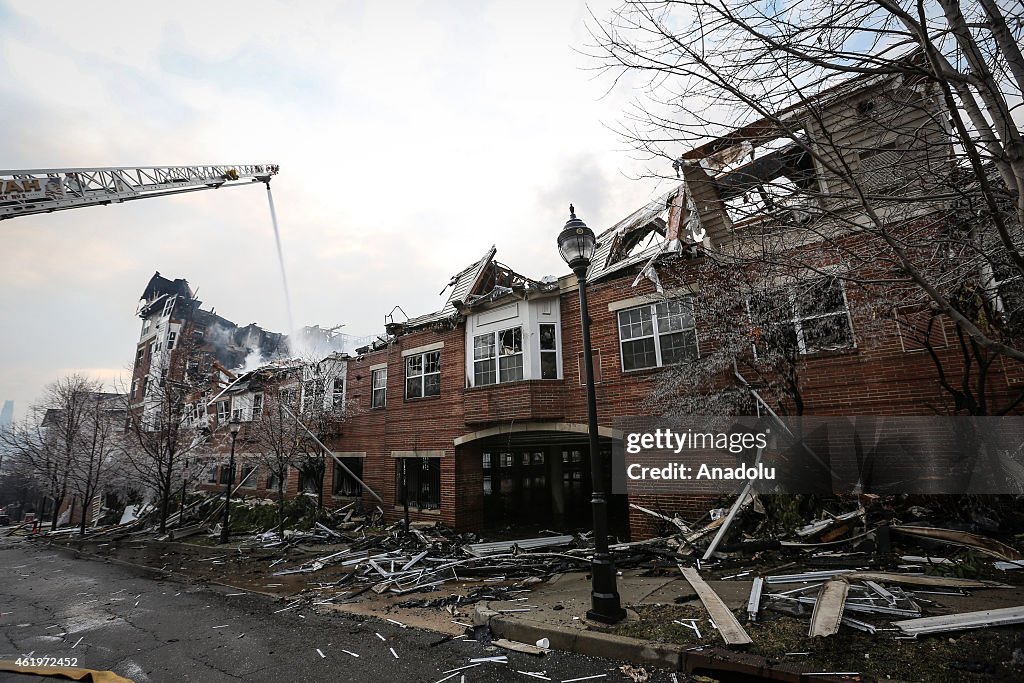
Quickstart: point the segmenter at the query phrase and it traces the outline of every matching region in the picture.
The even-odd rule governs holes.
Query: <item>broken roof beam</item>
[[[700,576],[696,569],[679,566],[680,571],[694,589],[712,619],[724,641],[730,645],[746,645],[752,643],[751,639],[732,613],[717,594]]]
[[[727,213],[715,182],[699,164],[693,163],[687,163],[682,166],[682,173],[688,193],[692,199],[698,215],[700,224],[713,245],[717,247],[727,243],[731,238],[732,222]]]

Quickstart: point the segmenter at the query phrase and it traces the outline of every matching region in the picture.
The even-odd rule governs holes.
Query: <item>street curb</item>
[[[480,603],[474,608],[473,621],[475,626],[488,626],[493,633],[506,639],[532,644],[542,638],[548,638],[551,648],[601,658],[626,661],[636,664],[680,671],[685,655],[684,648],[627,637],[554,625],[544,625],[505,615],[490,608],[488,603]]]
[[[532,644],[541,638],[547,638],[551,648],[599,658],[625,661],[635,664],[716,677],[726,673],[749,680],[769,680],[784,683],[801,683],[812,680],[818,683],[842,683],[844,679],[836,675],[826,674],[809,675],[792,665],[770,662],[761,656],[706,646],[698,650],[598,632],[553,625],[546,625],[503,614],[490,608],[488,603],[478,603],[473,612],[473,626],[488,626],[493,634],[511,640]]]

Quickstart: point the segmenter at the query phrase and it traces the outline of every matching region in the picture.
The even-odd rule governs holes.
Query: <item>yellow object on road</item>
[[[74,667],[43,667],[21,666],[9,661],[0,660],[0,672],[18,673],[22,674],[49,677],[60,679],[96,683],[133,683],[135,682],[109,671],[103,671]]]

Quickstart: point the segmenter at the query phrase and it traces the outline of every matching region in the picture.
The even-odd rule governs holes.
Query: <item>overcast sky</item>
[[[589,42],[586,5],[581,1],[433,2],[184,2],[168,3],[0,2],[0,168],[13,169],[154,165],[277,163],[282,170],[272,184],[297,324],[339,325],[355,336],[383,332],[384,316],[398,304],[412,317],[439,308],[438,294],[452,275],[496,244],[500,261],[531,277],[566,273],[554,244],[571,202],[598,233],[667,187],[633,179],[644,166],[613,131],[633,93],[614,88],[577,51]],[[19,415],[50,380],[77,370],[112,382],[130,366],[139,330],[136,303],[152,272],[187,279],[207,306],[238,323],[286,331],[287,320],[265,190],[256,185],[20,218],[0,223],[3,239],[0,254],[0,400],[14,398]],[[589,3],[599,17],[614,0]]]

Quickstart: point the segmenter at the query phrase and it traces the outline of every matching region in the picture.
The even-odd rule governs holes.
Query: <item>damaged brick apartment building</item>
[[[981,362],[968,357],[960,327],[898,279],[898,286],[887,285],[895,271],[860,203],[851,199],[835,166],[854,172],[884,224],[919,247],[964,217],[957,202],[923,202],[931,178],[950,178],[949,136],[939,97],[926,84],[885,77],[862,77],[685,153],[677,163],[680,185],[600,234],[587,278],[602,458],[610,458],[616,417],[655,414],[666,405],[664,378],[671,372],[704,376],[705,393],[746,397],[748,410],[771,408],[810,415],[928,415],[952,406],[952,413],[983,400],[991,411],[1021,412],[1024,367],[1003,357]],[[463,531],[518,524],[567,529],[590,525],[590,476],[578,287],[574,276],[534,280],[499,262],[493,246],[451,279],[442,309],[386,326],[386,335],[347,353],[326,345],[315,361],[289,360],[285,336],[235,324],[199,306],[186,282],[155,275],[144,290],[131,400],[139,420],[156,425],[161,420],[159,390],[191,374],[211,380],[182,394],[174,416],[208,439],[197,451],[205,469],[200,488],[223,491],[229,441],[226,422],[240,419],[235,480],[242,495],[271,497],[280,482],[290,497],[318,487],[327,507],[360,500],[395,521],[408,512],[413,521],[439,521]],[[255,426],[272,411],[329,423],[311,429],[333,454],[315,453],[324,466],[320,477],[294,466],[275,473]],[[613,533],[640,538],[653,533],[655,520],[628,504],[699,518],[709,501],[695,498],[611,495],[609,513]],[[997,270],[986,273],[1000,328],[1016,335],[1022,326],[1022,279]],[[764,244],[778,234],[789,239],[778,252],[792,257],[781,267],[765,269]],[[772,378],[794,390],[769,399]],[[825,127],[830,140],[842,139],[842,153],[822,142]],[[771,354],[774,343],[790,346],[788,353]]]

